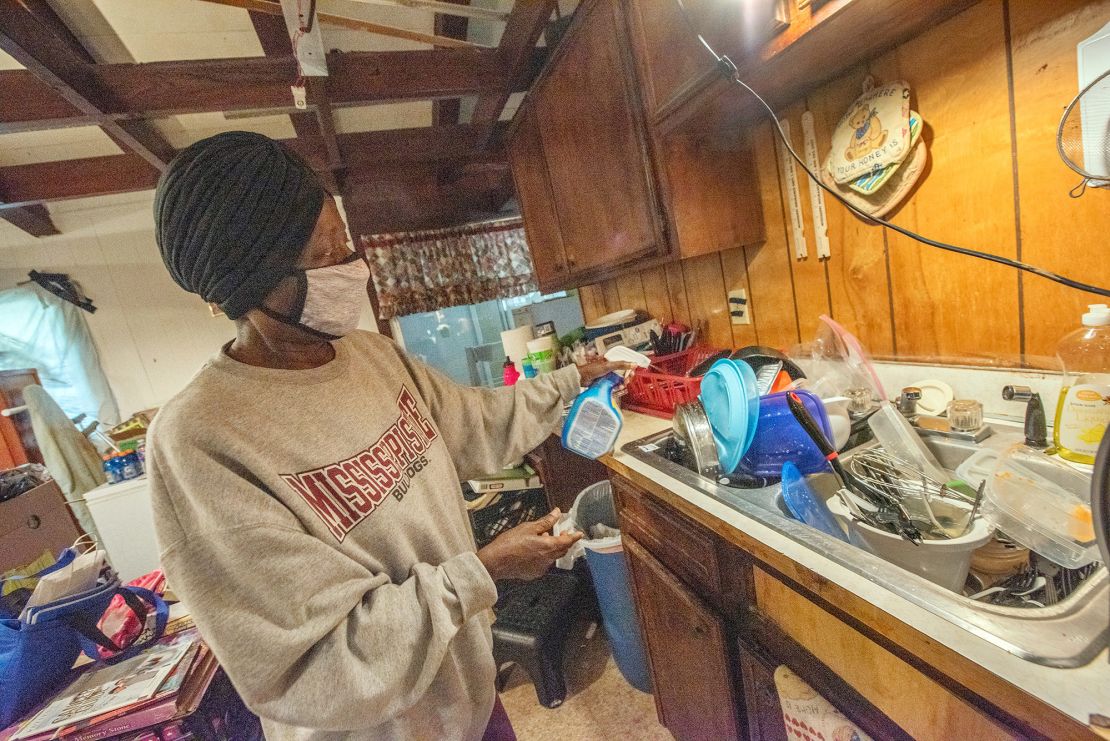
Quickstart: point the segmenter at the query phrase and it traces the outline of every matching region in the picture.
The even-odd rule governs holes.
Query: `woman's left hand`
[[[634,365],[627,362],[615,362],[601,360],[578,366],[581,379],[581,384],[583,387],[588,386],[592,382],[610,372],[615,372],[622,375],[626,375],[625,382],[630,374],[625,374],[624,371],[630,371],[634,369]]]

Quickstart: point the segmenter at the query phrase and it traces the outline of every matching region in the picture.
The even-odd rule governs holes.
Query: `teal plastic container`
[[[578,396],[571,407],[563,427],[561,439],[564,448],[589,459],[595,459],[612,451],[623,424],[623,419],[619,410],[613,403],[613,392],[624,381],[619,374],[610,372],[592,382],[590,386]]]

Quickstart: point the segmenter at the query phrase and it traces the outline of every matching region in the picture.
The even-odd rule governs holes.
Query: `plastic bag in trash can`
[[[577,496],[569,512],[563,514],[552,530],[556,534],[577,529],[585,534],[583,538],[574,544],[566,554],[555,562],[556,567],[567,570],[572,569],[576,560],[584,555],[586,549],[601,552],[613,552],[622,550],[619,525],[614,506],[611,486],[608,481],[601,481],[586,488]]]

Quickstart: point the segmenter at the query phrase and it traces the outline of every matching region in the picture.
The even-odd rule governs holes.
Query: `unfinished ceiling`
[[[298,77],[289,34],[277,0],[0,0],[0,158],[0,216],[33,234],[37,228],[51,234],[44,205],[56,200],[151,188],[173,152],[216,132],[253,130],[284,141],[308,159],[329,188],[357,206],[351,218],[359,232],[421,228],[465,221],[498,211],[513,194],[497,121],[509,119],[543,61],[542,31],[553,12],[570,13],[576,3],[547,0],[450,0],[455,5],[470,5],[458,15],[436,13],[442,4],[423,0],[318,0],[316,7],[329,76],[307,79],[309,109],[297,112],[288,86]]]

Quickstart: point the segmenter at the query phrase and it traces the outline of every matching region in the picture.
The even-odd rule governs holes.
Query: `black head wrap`
[[[180,286],[219,306],[233,320],[258,305],[294,267],[319,218],[325,194],[312,170],[274,140],[260,134],[236,131],[218,134],[195,143],[176,155],[159,179],[154,204],[157,243],[170,274]]]

